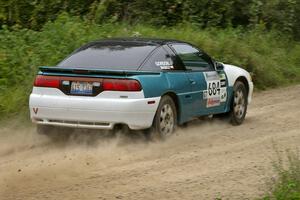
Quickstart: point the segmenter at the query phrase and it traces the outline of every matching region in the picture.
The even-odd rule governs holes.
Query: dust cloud
[[[299,129],[300,110],[296,109],[300,102],[300,86],[267,91],[256,95],[243,125],[239,126],[232,126],[226,122],[218,119],[197,119],[188,124],[188,127],[179,127],[175,134],[166,140],[159,142],[150,142],[146,140],[142,133],[133,132],[125,134],[120,132],[114,135],[105,132],[91,133],[84,131],[78,131],[70,137],[59,140],[52,140],[42,135],[37,134],[33,125],[22,125],[10,124],[3,125],[0,131],[0,197],[5,200],[16,199],[214,199],[218,198],[227,199],[255,199],[266,192],[266,180],[274,175],[272,171],[271,159],[274,155],[273,143],[280,149],[299,147],[300,138]]]

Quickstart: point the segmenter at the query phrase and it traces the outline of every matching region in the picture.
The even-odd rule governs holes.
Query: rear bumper
[[[130,129],[134,129],[136,130],[150,128],[161,97],[149,98],[127,99],[117,98],[78,97],[73,96],[61,95],[62,96],[37,94],[31,93],[29,102],[30,112],[32,121],[38,124],[80,128],[103,129],[112,129],[117,124],[124,124],[128,125]],[[152,104],[147,104],[150,100]]]

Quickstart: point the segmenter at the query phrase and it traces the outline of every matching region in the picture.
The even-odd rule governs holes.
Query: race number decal
[[[205,78],[207,85],[207,90],[204,90],[203,93],[203,98],[207,100],[207,105],[208,109],[210,107],[220,106],[221,102],[226,102],[227,98],[226,82],[226,78],[225,74],[223,74],[219,75],[218,73],[214,72],[206,72],[205,74]]]
[[[207,81],[207,94],[208,98],[215,97],[221,96],[220,95],[220,81],[218,80],[214,81]]]
[[[212,107],[221,105],[220,104],[220,81],[218,80],[214,80],[210,81],[207,81],[206,100],[207,98],[207,107]]]

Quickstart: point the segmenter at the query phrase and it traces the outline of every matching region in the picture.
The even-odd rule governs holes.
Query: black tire
[[[173,134],[176,129],[177,125],[177,115],[176,108],[175,104],[173,100],[170,96],[163,96],[160,102],[154,118],[152,129],[148,131],[146,135],[148,139],[153,140],[163,140],[165,139],[172,134]]]
[[[38,124],[36,129],[38,134],[47,136],[48,137],[53,140],[67,140],[69,138],[73,131],[73,129],[69,128],[62,127],[58,127],[49,125],[42,125]]]
[[[231,104],[231,109],[229,113],[229,116],[231,124],[236,126],[242,124],[245,118],[247,111],[247,107],[248,103],[247,98],[248,100],[248,93],[245,85],[243,82],[237,81],[234,85],[233,90],[233,94]]]

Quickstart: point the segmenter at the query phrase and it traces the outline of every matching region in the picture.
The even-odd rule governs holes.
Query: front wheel
[[[154,118],[152,131],[148,134],[149,139],[164,139],[170,135],[175,131],[177,124],[177,115],[176,108],[175,104],[173,100],[170,96],[163,96],[160,102]]]
[[[247,98],[247,91],[244,83],[237,81],[234,86],[233,97],[231,105],[231,110],[229,114],[230,114],[230,120],[231,124],[235,125],[239,125],[242,124],[245,118],[247,110],[247,103],[248,105]]]

